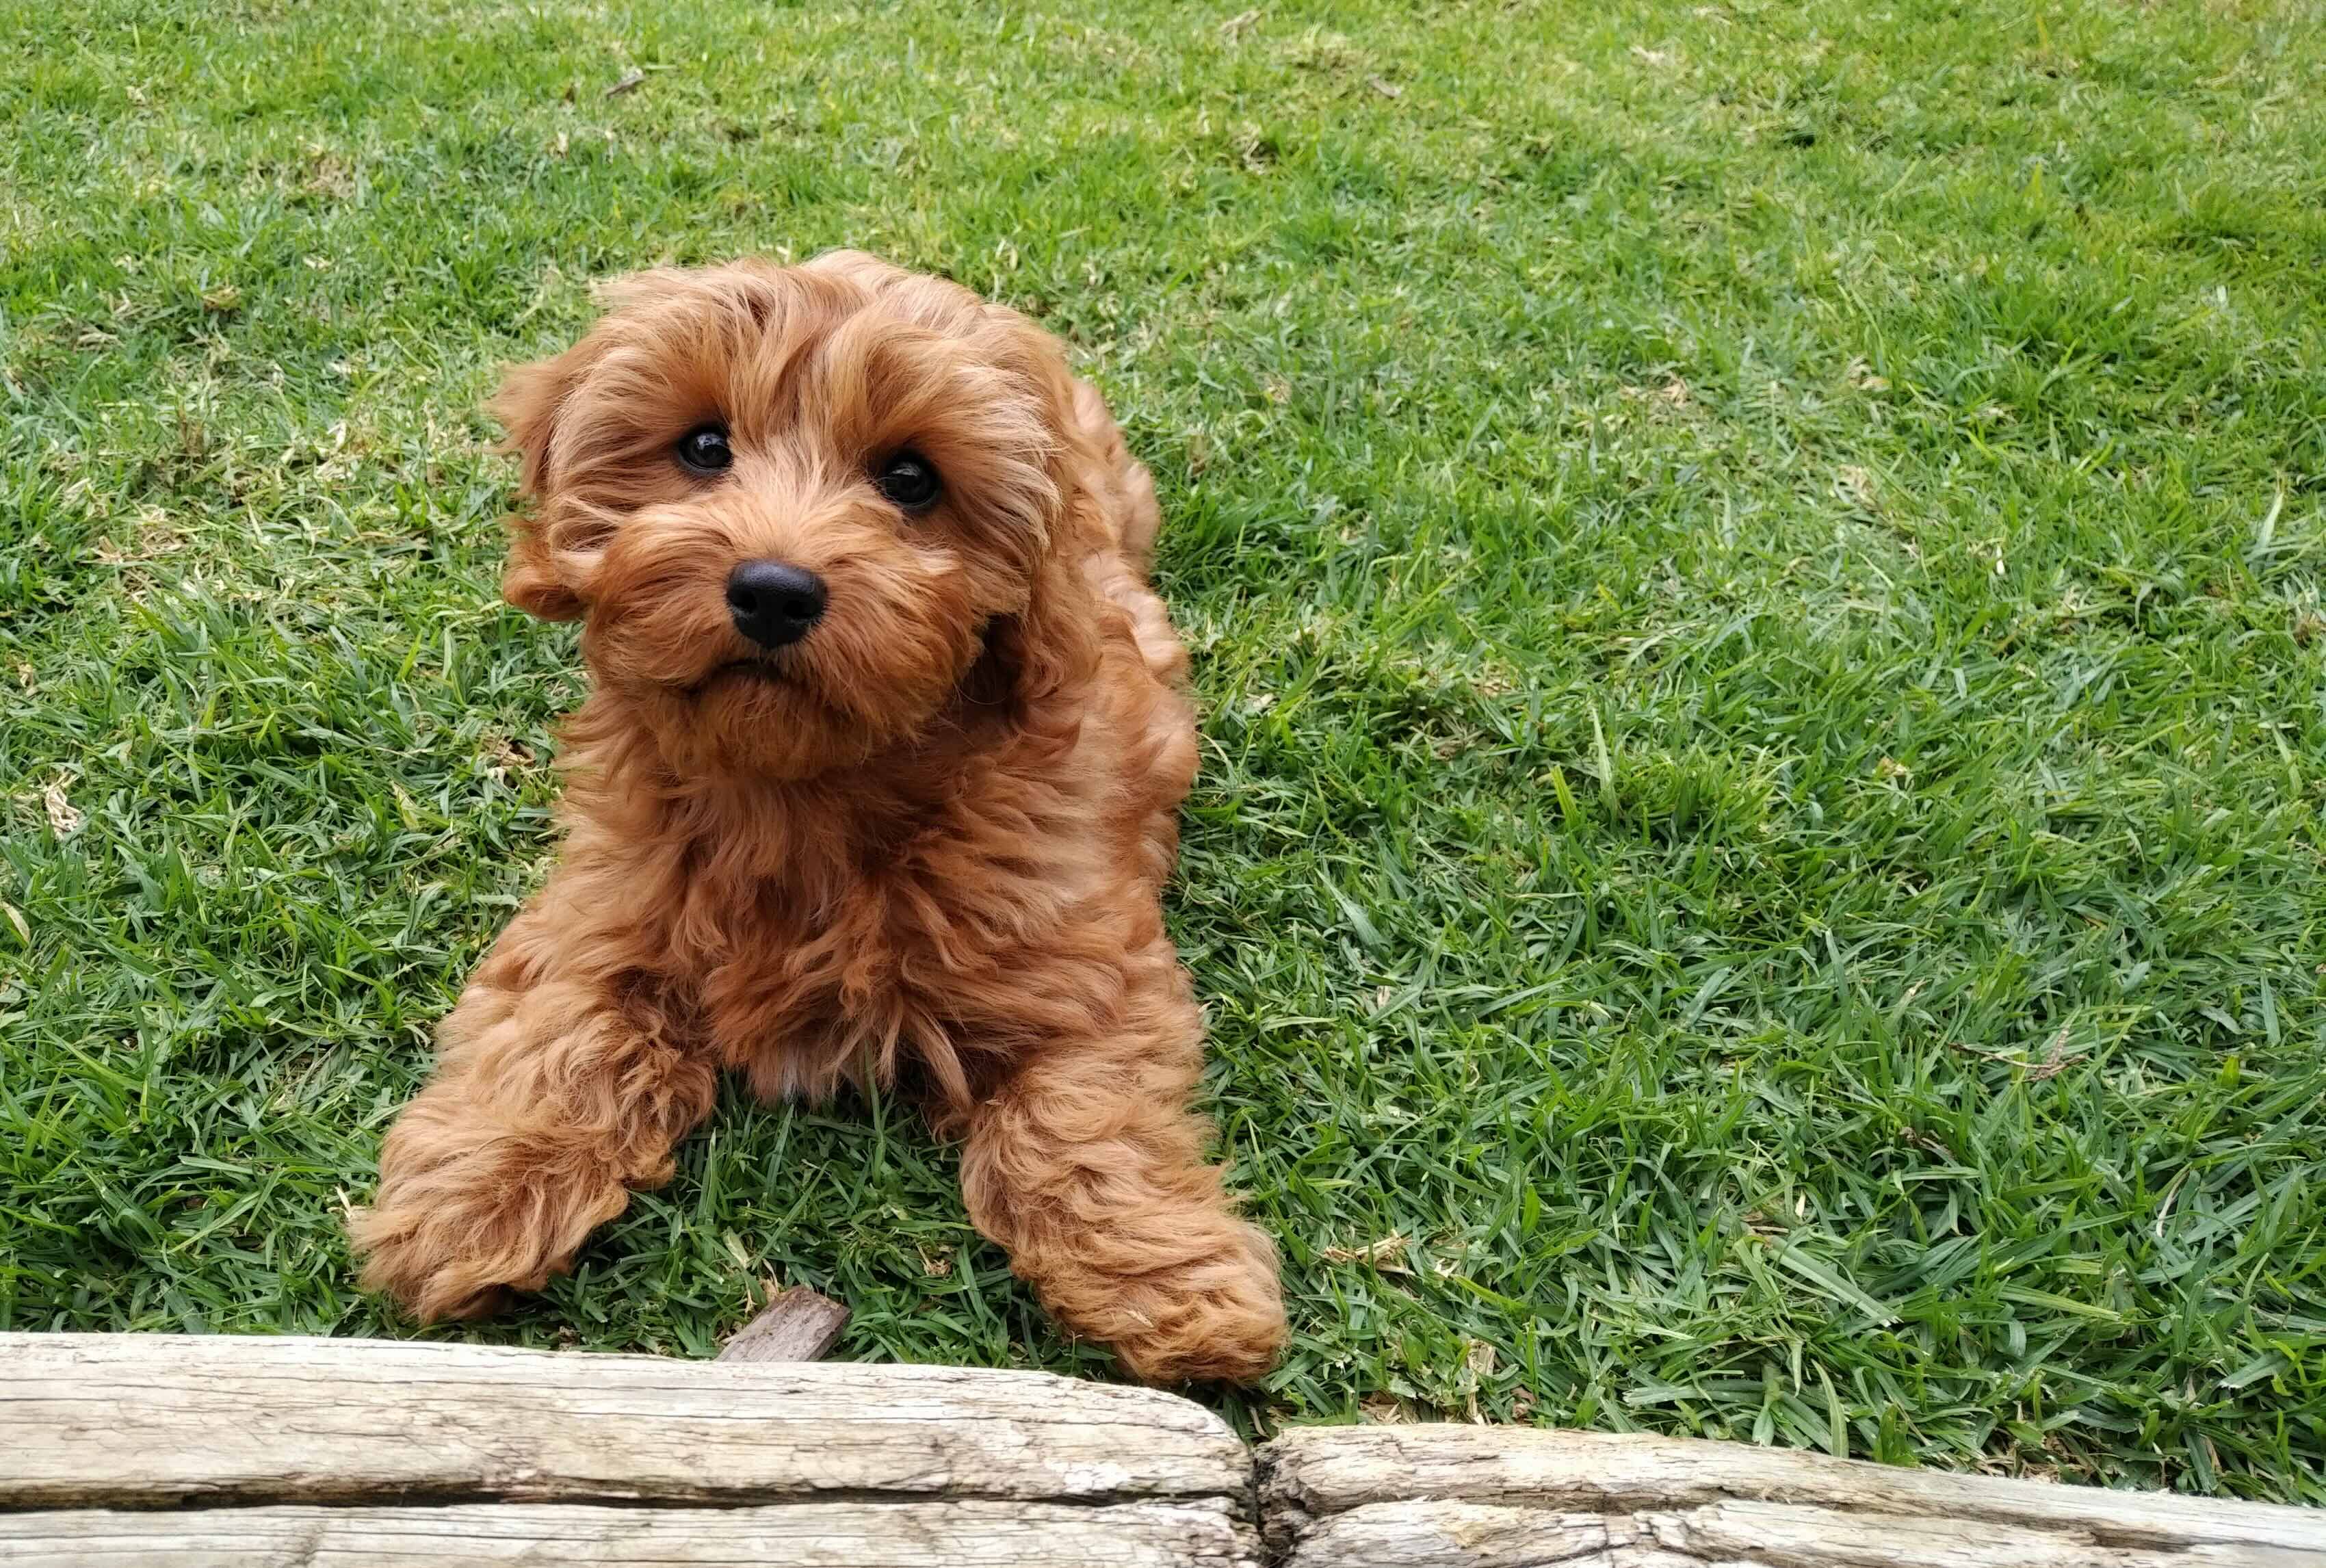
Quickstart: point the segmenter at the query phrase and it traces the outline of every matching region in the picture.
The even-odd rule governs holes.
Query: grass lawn
[[[1172,918],[1214,1022],[1210,1103],[1252,1210],[1283,1241],[1296,1340],[1266,1388],[1223,1401],[1242,1425],[1406,1416],[1646,1428],[2084,1480],[2326,1502],[2326,5],[2092,0],[1377,5],[514,5],[497,0],[0,0],[0,1328],[411,1333],[354,1289],[340,1224],[461,980],[545,865],[554,719],[579,692],[572,638],[497,603],[498,526],[513,477],[477,407],[501,363],[561,346],[589,319],[589,282],[642,264],[860,245],[989,290],[1054,326],[1111,397],[1164,490],[1163,588],[1196,654],[1207,740]],[[1109,1371],[1103,1353],[1063,1341],[963,1218],[950,1158],[898,1104],[762,1107],[732,1093],[665,1192],[642,1198],[544,1298],[462,1336],[706,1356],[775,1278],[852,1304],[845,1356]]]

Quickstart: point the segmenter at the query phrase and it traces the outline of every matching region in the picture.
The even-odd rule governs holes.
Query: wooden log
[[[777,1293],[766,1308],[726,1343],[716,1358],[719,1361],[816,1361],[828,1354],[843,1332],[851,1316],[851,1308],[804,1286],[792,1286]]]
[[[2175,1549],[2123,1546],[2081,1534],[1971,1521],[1842,1511],[1800,1505],[1734,1501],[1682,1510],[1604,1515],[1462,1502],[1372,1503],[1314,1522],[1283,1561],[1294,1568],[1531,1568],[1552,1563],[1566,1568],[2286,1568],[2320,1562],[2318,1554],[2274,1546],[2198,1542]]]
[[[1630,1435],[1440,1425],[1297,1429],[1260,1451],[1261,1510],[1270,1545],[1289,1568],[1511,1568],[1552,1562],[1605,1568],[2326,1568],[2326,1515],[2305,1509],[1879,1466],[1803,1452]]]
[[[833,1497],[1099,1503],[1242,1498],[1250,1490],[1250,1456],[1224,1422],[1195,1403],[1156,1391],[1026,1373],[928,1367],[698,1362],[448,1344],[283,1338],[0,1334],[0,1509],[149,1508],[180,1505],[504,1501],[748,1505]]]
[[[712,1508],[526,1504],[332,1508],[279,1506],[146,1512],[88,1510],[0,1514],[0,1564],[7,1568],[459,1568],[473,1564],[557,1564],[562,1568],[964,1568],[1007,1564],[1035,1568],[1259,1568],[1249,1530],[1218,1500],[1094,1506],[972,1501],[898,1504],[834,1502]]]
[[[535,1563],[959,1568],[991,1563],[1259,1568],[1251,1457],[1214,1415],[1153,1390],[963,1369],[695,1362],[386,1341],[0,1334],[0,1568],[89,1563],[191,1568]],[[1259,1508],[1277,1568],[2326,1568],[2326,1516],[2310,1510],[1879,1467],[1791,1451],[1621,1435],[1448,1426],[1298,1429],[1258,1455]]]

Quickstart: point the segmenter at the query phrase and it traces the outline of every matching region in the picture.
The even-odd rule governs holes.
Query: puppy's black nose
[[[803,637],[824,612],[828,590],[821,578],[810,571],[781,561],[762,560],[741,562],[730,574],[725,593],[737,629],[758,645],[771,649],[791,645]]]

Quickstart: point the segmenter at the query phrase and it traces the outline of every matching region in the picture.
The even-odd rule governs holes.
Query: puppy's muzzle
[[[757,560],[737,565],[727,582],[726,596],[737,630],[764,649],[780,648],[799,641],[823,616],[827,603],[827,587],[817,574],[780,560]]]

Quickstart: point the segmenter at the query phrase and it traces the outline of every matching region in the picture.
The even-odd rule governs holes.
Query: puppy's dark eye
[[[908,511],[924,510],[936,500],[941,486],[935,468],[916,452],[906,450],[889,458],[876,476],[875,482],[884,496],[893,504]]]
[[[702,476],[715,475],[727,469],[733,460],[728,432],[724,426],[713,423],[700,426],[689,431],[677,441],[675,450],[679,463],[691,472]]]

